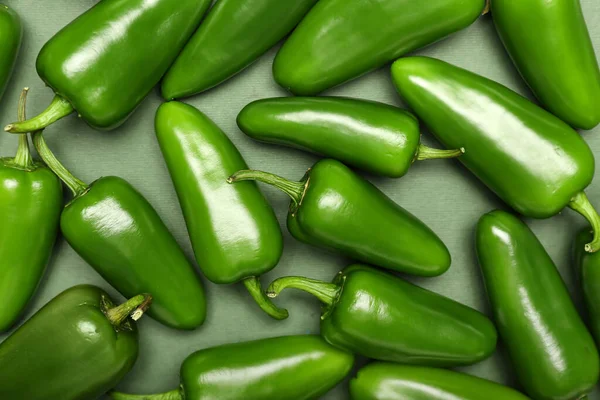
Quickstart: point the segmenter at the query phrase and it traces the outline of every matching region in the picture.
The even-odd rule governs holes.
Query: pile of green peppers
[[[0,332],[10,331],[20,321],[44,274],[58,236],[127,300],[118,306],[103,288],[78,285],[59,293],[0,344],[0,400],[93,400],[107,393],[115,400],[307,400],[319,398],[350,376],[357,355],[371,360],[349,380],[349,397],[354,400],[584,400],[600,380],[600,218],[585,191],[595,174],[594,152],[576,129],[591,129],[600,124],[600,71],[579,0],[438,0],[428,4],[415,0],[217,0],[213,6],[209,0],[101,0],[55,35],[42,47],[36,62],[38,75],[56,95],[46,110],[27,120],[27,88],[21,92],[16,120],[4,129],[19,135],[16,156],[0,160]],[[545,220],[570,207],[590,223],[573,240],[573,260],[585,307],[581,317],[550,255],[525,222],[509,211],[492,210],[475,223],[474,250],[489,303],[490,316],[412,283],[397,273],[429,278],[442,275],[451,267],[451,252],[436,233],[350,167],[390,178],[402,178],[417,160],[456,159],[517,214]],[[207,303],[200,272],[215,285],[243,284],[257,307],[276,320],[288,319],[288,311],[274,302],[286,287],[313,294],[322,304],[319,334],[275,337],[202,349],[182,360],[179,387],[161,394],[127,394],[113,390],[133,367],[140,351],[137,322],[145,313],[173,330],[195,330],[207,319]],[[122,125],[157,85],[165,101],[157,110],[154,123],[157,142],[176,191],[194,253],[197,270],[145,196],[122,177],[104,176],[88,184],[75,177],[52,153],[42,130],[73,113],[97,130],[112,130]],[[285,38],[272,64],[274,81],[298,97],[260,99],[245,106],[237,116],[238,129],[256,141],[291,147],[322,156],[298,182],[250,167],[226,133],[198,108],[174,100],[203,93],[230,80]],[[505,50],[539,102],[539,106],[501,84],[438,59],[406,55],[467,27],[488,11]],[[289,233],[300,242],[337,253],[356,261],[327,282],[300,276],[280,276],[263,289],[260,277],[276,268],[284,252],[284,238],[276,213],[256,182],[268,183],[291,198],[286,222]],[[392,82],[408,109],[356,98],[311,97],[390,63]],[[0,4],[0,100],[9,83],[23,39],[23,23],[13,8]],[[448,368],[474,365],[493,355],[500,340],[522,391]],[[421,142],[421,127],[426,127],[445,148],[430,148]],[[42,160],[32,158],[30,139]],[[73,195],[64,203],[63,184]]]

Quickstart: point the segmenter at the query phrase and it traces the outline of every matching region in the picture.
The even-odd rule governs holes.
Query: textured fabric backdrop
[[[251,300],[242,285],[218,286],[207,283],[208,317],[204,326],[193,332],[179,332],[165,327],[146,317],[140,323],[141,352],[136,366],[118,388],[127,392],[150,393],[169,390],[178,386],[178,372],[182,360],[193,351],[221,344],[282,335],[318,333],[320,305],[309,296],[292,291],[281,296],[278,303],[289,308],[291,318],[282,322],[271,321]],[[489,312],[475,256],[473,238],[475,223],[483,213],[504,206],[495,196],[455,161],[431,161],[416,164],[401,180],[368,177],[394,200],[426,222],[445,241],[453,256],[452,268],[442,277],[430,279],[410,279],[418,284],[485,312]],[[94,131],[73,116],[61,121],[46,131],[47,141],[56,154],[75,175],[88,182],[105,175],[118,175],[128,180],[144,194],[155,207],[192,260],[193,255],[177,199],[155,138],[153,126],[154,113],[161,101],[156,90],[142,104],[130,120],[118,130],[107,133]],[[318,158],[299,151],[257,143],[244,136],[235,125],[236,114],[252,100],[287,94],[272,80],[271,71],[275,48],[245,71],[219,87],[187,101],[207,114],[224,130],[239,148],[251,167],[277,172],[289,178],[299,179]],[[0,106],[0,125],[14,121],[20,89],[29,85],[29,116],[42,111],[52,98],[52,92],[44,86],[35,71],[35,58],[43,44],[62,27],[95,3],[91,0],[3,0],[22,16],[26,31],[21,55],[12,81]],[[527,96],[532,97],[508,58],[496,34],[490,16],[485,16],[467,29],[418,53],[439,58],[468,69],[500,82]],[[285,195],[270,188],[262,187],[278,214],[285,236],[285,253],[278,268],[263,278],[264,284],[281,275],[298,274],[328,280],[350,260],[303,245],[291,238],[284,227],[288,201]],[[119,295],[59,237],[48,271],[27,314],[27,318],[61,291],[77,284],[87,283],[98,285],[120,299]],[[558,266],[576,301],[580,304],[579,289],[574,280],[570,252],[572,237],[586,222],[572,211],[567,211],[551,219],[540,221],[528,221]],[[389,68],[386,67],[325,94],[357,97],[402,106],[390,81]],[[482,363],[461,370],[469,373],[515,386],[515,377],[501,346],[496,354]],[[596,0],[581,0],[596,51],[600,57],[600,3]],[[16,138],[3,133],[0,137],[0,156],[14,156]],[[595,154],[600,157],[600,128],[583,133]],[[592,202],[600,208],[600,184],[596,180],[587,191]],[[323,399],[343,399],[348,397],[345,382]],[[424,143],[437,145],[428,133],[424,131]],[[0,335],[1,342],[8,335]]]

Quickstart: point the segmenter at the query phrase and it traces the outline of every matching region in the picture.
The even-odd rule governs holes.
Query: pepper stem
[[[117,392],[110,392],[109,395],[113,400],[184,400],[183,390],[179,389],[174,390],[161,394],[141,395],[129,394]]]
[[[481,14],[482,16],[488,14],[490,11],[491,0],[486,0],[486,3],[484,8]]]
[[[14,164],[19,167],[24,169],[28,169],[33,168],[34,165],[30,150],[28,137],[26,133],[19,136],[19,142],[16,155],[14,159]],[[28,86],[22,90],[19,100],[18,109],[18,121],[20,122],[26,120],[26,113],[27,95],[29,90]]]
[[[44,129],[53,123],[69,115],[75,111],[72,105],[65,99],[59,95],[55,95],[54,99],[45,111],[35,117],[28,120],[16,122],[8,125],[4,128],[5,131],[13,133],[24,133],[33,132]]]
[[[305,186],[304,182],[291,181],[277,175],[266,172],[254,170],[242,170],[237,172],[228,178],[227,182],[231,184],[241,181],[246,181],[250,180],[262,182],[276,187],[290,196],[295,205],[299,205],[302,198]]]
[[[585,245],[585,251],[592,253],[597,252],[600,248],[600,216],[594,208],[586,194],[582,191],[573,197],[569,205],[569,207],[580,214],[590,222],[594,236],[592,241]]]
[[[135,321],[139,320],[150,306],[153,298],[148,294],[140,294],[128,300],[124,303],[118,306],[111,308],[106,311],[106,315],[110,322],[114,327],[118,328],[130,317]]]
[[[282,309],[274,305],[267,295],[263,292],[259,278],[255,277],[249,277],[251,278],[246,278],[243,282],[248,291],[252,297],[262,310],[266,312],[268,315],[277,320],[283,320],[288,318],[289,314],[286,309]]]
[[[293,288],[301,290],[313,295],[326,305],[332,306],[338,295],[341,288],[337,285],[333,283],[325,282],[304,277],[290,276],[277,279],[270,284],[267,290],[267,296],[271,298],[276,298],[285,288]]]
[[[465,149],[461,147],[462,148],[451,150],[445,150],[432,148],[424,145],[420,144],[416,155],[414,160],[418,161],[434,159],[446,159],[459,157],[465,153]]]
[[[89,187],[84,182],[73,176],[55,156],[45,142],[42,131],[38,131],[32,134],[33,143],[40,156],[45,163],[69,188],[75,197],[82,195]]]

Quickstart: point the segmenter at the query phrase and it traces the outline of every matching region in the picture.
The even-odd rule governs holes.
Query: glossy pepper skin
[[[162,105],[157,112],[155,121],[156,135],[178,195],[198,264],[208,279],[217,284],[231,284],[243,281],[262,308],[274,318],[282,319],[288,316],[286,311],[277,309],[264,294],[260,287],[259,276],[274,268],[280,260],[283,250],[283,240],[281,230],[274,212],[255,182],[248,182],[238,185],[228,185],[227,178],[235,172],[248,167],[237,149],[221,129],[205,115],[194,107],[179,102],[170,102]]]
[[[150,295],[139,295],[116,307],[106,292],[96,286],[80,285],[66,290],[52,300],[0,345],[0,399],[54,400],[94,400],[113,387],[131,370],[138,356],[138,334],[135,322],[149,305]]]
[[[600,344],[600,253],[595,253],[591,254],[584,251],[582,245],[588,242],[593,235],[588,229],[584,229],[577,235],[573,251],[574,255],[574,262],[578,272],[579,283],[582,290],[587,312],[587,324],[597,343]]]
[[[559,400],[578,399],[592,390],[599,378],[599,356],[593,340],[573,305],[568,292],[553,262],[539,241],[528,227],[516,217],[503,211],[494,211],[483,216],[478,223],[476,237],[477,253],[489,299],[500,335],[507,349],[520,382],[531,397],[542,400]]]
[[[292,182],[272,174],[259,171],[239,171],[230,178],[230,182],[257,180],[273,185],[288,194],[292,199],[287,221],[288,230],[296,239],[309,244],[336,251],[361,261],[394,270],[422,276],[435,276],[443,274],[450,267],[451,261],[450,253],[442,241],[424,223],[395,203],[373,185],[341,163],[332,159],[325,159],[316,163],[300,182]]]
[[[402,98],[429,128],[442,144],[448,148],[465,147],[465,154],[458,159],[488,187],[520,214],[535,218],[549,218],[568,206],[583,214],[590,222],[597,233],[600,229],[600,218],[589,202],[583,191],[591,182],[594,176],[595,164],[593,153],[578,133],[562,121],[501,84],[439,60],[423,57],[411,57],[397,60],[392,67],[393,79]],[[588,251],[596,251],[600,246],[600,238],[596,237],[589,247]]]
[[[469,400],[526,400],[529,398],[512,389],[494,382],[465,374],[443,369],[376,362],[363,367],[350,383],[350,395],[352,400],[452,400],[456,399]]]
[[[411,113],[382,103],[348,98],[332,97],[284,97],[259,100],[248,104],[237,117],[237,124],[242,131],[252,138],[263,142],[286,145],[330,157],[375,174],[396,178],[405,175],[412,164],[418,160],[456,157],[462,154],[461,150],[439,150],[426,147],[420,143],[419,121]]]
[[[267,292],[270,297],[275,297],[287,287],[303,290],[316,296],[324,305],[321,321],[321,334],[327,342],[337,347],[372,359],[410,364],[445,367],[473,364],[490,356],[495,351],[497,335],[493,324],[488,318],[475,310],[449,299],[414,285],[385,272],[362,265],[352,265],[340,272],[331,284],[301,277],[283,277],[272,282]]]
[[[180,374],[181,380],[181,388],[167,393],[154,395],[131,395],[120,393],[111,393],[113,400],[201,400],[208,399],[231,400],[262,400],[269,399],[308,400],[318,398],[339,383],[351,370],[354,359],[352,355],[331,346],[318,336],[306,335],[270,338],[242,343],[230,344],[198,351],[190,355],[182,365]]]
[[[588,31],[579,0],[491,0],[491,10],[496,28],[503,43],[518,70],[545,108],[575,128],[591,129],[600,123],[600,71],[592,42]]]
[[[403,55],[437,41],[468,26],[478,18],[485,6],[485,0],[438,0],[425,7],[420,0],[380,0],[375,3],[371,0],[320,0],[299,25],[277,54],[273,67],[274,79],[283,87],[295,94],[307,96],[314,95],[378,68]]]
[[[74,198],[65,206],[60,219],[60,226],[64,237],[77,253],[87,262],[109,283],[127,298],[136,293],[150,293],[153,297],[153,306],[149,313],[151,317],[168,326],[177,329],[195,329],[204,322],[206,314],[205,298],[202,283],[182,250],[151,204],[133,187],[120,177],[103,177],[88,185],[72,176],[55,157],[47,146],[41,133],[35,133],[34,144],[42,158],[73,192]]]
[[[210,0],[104,0],[99,2],[64,28],[45,44],[38,57],[36,65],[39,76],[56,94],[55,99],[47,110],[31,120],[6,126],[5,130],[12,132],[31,132],[41,129],[75,111],[92,127],[103,130],[113,129],[122,124],[156,85],[168,69],[197,27],[211,2]]]
[[[6,331],[14,325],[23,312],[36,290],[48,263],[58,231],[63,198],[61,182],[51,170],[41,163],[33,160],[30,153],[27,135],[23,134],[19,139],[19,146],[15,158],[0,158],[0,283],[0,332]],[[27,90],[23,90],[19,106],[19,119],[25,119],[25,101]]]
[[[20,18],[15,11],[6,5],[0,3],[0,37],[3,40],[0,40],[0,101],[6,88],[8,82],[12,74],[14,67],[20,48],[23,34],[23,30]]]
[[[298,0],[292,1],[270,0],[218,0],[165,76],[162,83],[162,94],[165,99],[170,100],[189,96],[203,92],[227,80],[247,67],[287,35],[300,21],[318,0]]]

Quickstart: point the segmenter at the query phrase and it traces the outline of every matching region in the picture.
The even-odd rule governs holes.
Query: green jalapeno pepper
[[[256,183],[248,182],[238,185],[228,185],[227,180],[232,173],[247,167],[243,157],[222,130],[205,115],[193,107],[182,103],[170,102],[162,105],[157,112],[155,124],[157,138],[177,192],[189,232],[197,262],[206,277],[214,283],[225,284],[244,282],[250,293],[263,310],[276,319],[287,318],[287,312],[274,306],[261,289],[259,277],[274,268],[280,260],[283,249],[283,240],[280,227],[273,210],[260,191]]]
[[[243,70],[286,36],[298,23],[318,0],[298,0],[292,1],[270,0],[218,0],[163,79],[162,86],[162,96],[168,100],[184,97],[203,92],[223,82]]]
[[[410,366],[379,362],[374,362],[362,368],[350,383],[350,394],[352,400],[479,400],[528,400],[526,396],[512,389],[490,381],[465,374],[442,369],[416,366]]]
[[[168,393],[152,395],[135,395],[113,392],[110,396],[115,400],[196,400],[207,399],[232,400],[260,400],[271,399],[304,400],[315,399],[324,394],[340,382],[351,370],[354,359],[352,355],[330,346],[318,336],[305,335],[273,338],[226,345],[198,351],[190,355],[181,366],[181,387]]]
[[[302,277],[281,277],[270,284],[267,293],[270,297],[275,297],[286,288],[300,289],[317,297],[324,305],[321,321],[321,334],[327,342],[344,350],[379,360],[411,364],[446,367],[473,364],[490,356],[495,351],[497,335],[494,326],[487,317],[473,309],[407,282],[390,274],[362,265],[353,265],[341,271],[331,283],[318,281]]]
[[[275,186],[289,195],[292,199],[287,220],[287,225],[290,232],[296,239],[312,245],[334,250],[364,262],[399,271],[422,276],[435,276],[443,274],[449,268],[451,261],[450,253],[444,244],[424,223],[395,203],[373,185],[336,160],[326,159],[316,163],[300,182],[294,182],[266,172],[245,170],[235,173],[230,179],[230,183],[249,180],[256,180]]]
[[[112,388],[131,370],[138,356],[138,335],[135,322],[141,317],[150,304],[150,295],[138,295],[116,307],[107,293],[94,286],[82,285],[65,290],[47,304],[0,345],[0,398],[16,400],[94,400]]]
[[[593,235],[588,229],[584,229],[576,237],[574,250],[574,259],[575,265],[578,270],[578,277],[583,293],[587,314],[587,320],[589,328],[595,339],[596,343],[600,343],[600,253],[589,254],[583,250],[583,245],[589,241]]]
[[[575,128],[591,129],[600,123],[600,71],[594,50],[582,11],[579,0],[491,0],[491,10],[496,28],[503,43],[517,68],[545,108]]]
[[[0,3],[0,92],[0,101],[6,88],[8,82],[12,74],[22,41],[23,31],[21,20],[14,10],[5,5]]]
[[[378,68],[403,55],[437,41],[468,26],[478,18],[485,6],[485,0],[439,0],[429,3],[425,8],[420,0],[380,0],[375,3],[371,0],[320,0],[303,20],[285,43],[275,58],[273,69],[275,80],[283,87],[298,95],[314,95]]]
[[[75,251],[109,283],[126,297],[143,292],[153,295],[153,307],[149,315],[167,326],[178,329],[193,329],[205,322],[206,308],[203,286],[197,274],[173,236],[152,206],[134,187],[122,178],[112,176],[100,178],[88,185],[73,176],[56,158],[46,144],[41,132],[33,134],[34,145],[45,162],[72,191],[74,198],[64,207],[60,219],[62,234]]]
[[[580,399],[597,384],[600,372],[598,352],[591,336],[584,325],[552,260],[531,230],[515,216],[502,211],[495,211],[481,217],[477,227],[476,242],[477,253],[487,291],[500,335],[509,354],[518,377],[526,392],[535,399],[554,400]]]
[[[333,158],[373,173],[390,177],[402,177],[415,161],[440,158],[453,158],[461,155],[463,150],[439,150],[430,148],[420,143],[419,122],[411,113],[382,103],[347,98],[325,97],[285,97],[259,100],[249,104],[240,113],[237,118],[237,123],[241,130],[249,136],[263,142],[279,144],[306,150]]]
[[[63,199],[61,182],[50,169],[32,159],[26,133],[19,137],[18,149],[15,158],[0,158],[0,222],[0,261],[0,332],[8,330],[14,325],[33,295],[43,275],[50,257],[59,227],[59,221]],[[28,89],[24,89],[19,102],[19,120],[25,120],[26,97]]]
[[[402,97],[444,145],[449,148],[464,147],[466,152],[459,160],[486,185],[516,211],[528,217],[539,218],[549,218],[568,206],[580,213],[589,220],[596,234],[594,240],[586,246],[591,253],[600,249],[600,217],[593,208],[583,190],[591,183],[595,170],[593,153],[580,135],[565,123],[518,94],[498,83],[439,60],[423,57],[411,57],[398,60],[392,66],[393,79]]]
[[[55,92],[56,96],[48,108],[37,116],[27,121],[11,124],[5,127],[6,131],[15,133],[33,132],[44,128],[56,121],[75,112],[91,126],[97,129],[114,129],[123,123],[157,84],[176,58],[200,22],[211,2],[207,0],[104,0],[99,2],[60,31],[44,45],[37,59],[37,71],[42,80]]]

